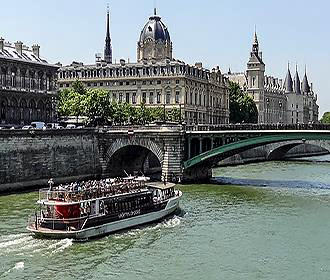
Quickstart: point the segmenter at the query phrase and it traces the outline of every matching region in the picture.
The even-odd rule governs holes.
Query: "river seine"
[[[0,196],[0,278],[7,279],[187,279],[273,279],[330,279],[330,156],[312,158],[307,161],[272,162],[252,164],[242,166],[218,168],[214,172],[218,184],[178,186],[184,193],[181,203],[181,210],[174,216],[162,222],[137,228],[85,243],[77,243],[70,240],[47,240],[33,239],[25,229],[27,218],[33,211],[37,197],[37,192]]]

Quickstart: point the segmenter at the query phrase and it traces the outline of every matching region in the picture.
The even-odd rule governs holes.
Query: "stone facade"
[[[54,65],[49,64],[45,59],[40,56],[40,47],[34,44],[31,49],[27,47],[21,42],[17,42],[14,44],[6,43],[3,38],[0,38],[0,124],[15,124],[19,125],[28,124],[32,121],[43,121],[48,122],[53,121],[55,117],[57,92],[56,88],[57,74],[58,67]]]
[[[265,75],[265,65],[262,59],[262,52],[259,51],[259,44],[256,32],[255,34],[252,49],[245,73],[232,73],[230,72],[226,75],[230,80],[239,84],[243,90],[247,91],[250,96],[254,99],[259,113],[258,120],[259,123],[282,123],[286,124],[301,123],[314,123],[318,122],[319,107],[317,104],[317,96],[314,92],[312,86],[308,84],[306,70],[303,81],[301,84],[297,68],[293,81],[289,67],[284,84],[282,79],[272,77]]]
[[[73,63],[60,69],[58,73],[58,81],[60,89],[68,87],[77,79],[83,82],[87,88],[102,88],[108,90],[111,101],[126,102],[136,106],[143,103],[148,107],[162,106],[166,111],[177,107],[181,112],[182,120],[189,124],[223,124],[229,122],[229,100],[228,79],[223,75],[218,67],[211,70],[203,68],[202,63],[191,65],[172,58],[172,44],[168,30],[159,16],[155,15],[149,18],[141,33],[137,49],[137,63],[131,63],[122,59],[119,63],[110,63],[105,60],[98,59],[94,65],[85,65],[81,63]]]

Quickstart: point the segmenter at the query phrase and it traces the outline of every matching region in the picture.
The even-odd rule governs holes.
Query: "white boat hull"
[[[159,220],[165,217],[174,213],[178,209],[179,205],[179,201],[182,195],[183,194],[179,191],[176,197],[170,199],[164,209],[157,211],[124,219],[109,223],[98,226],[88,228],[76,231],[70,231],[48,230],[36,229],[29,227],[27,229],[34,233],[36,236],[50,238],[71,238],[79,240],[87,240],[94,237],[102,236],[125,229],[152,222]]]

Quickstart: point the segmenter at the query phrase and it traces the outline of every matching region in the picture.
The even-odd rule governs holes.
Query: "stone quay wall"
[[[100,172],[100,168],[98,150],[97,133],[92,129],[85,129],[81,130],[47,130],[43,131],[33,130],[0,130],[0,192],[10,192],[22,189],[34,188],[47,185],[48,178],[54,178],[55,183],[59,183],[96,177]]]

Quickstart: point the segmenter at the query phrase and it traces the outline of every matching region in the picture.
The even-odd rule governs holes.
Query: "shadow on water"
[[[298,180],[286,180],[254,179],[237,178],[227,177],[215,177],[211,179],[211,183],[222,185],[229,185],[252,186],[260,187],[283,188],[288,188],[307,189],[311,188],[320,189],[330,189],[330,185],[322,182],[317,182]]]

